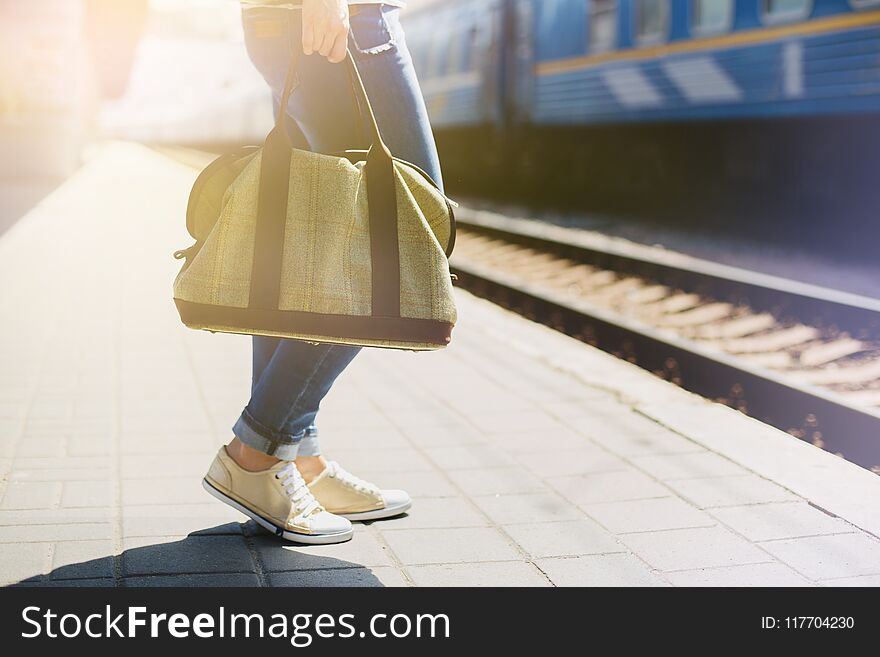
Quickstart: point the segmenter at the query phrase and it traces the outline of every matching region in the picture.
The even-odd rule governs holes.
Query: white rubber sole
[[[202,484],[204,489],[214,497],[249,517],[267,530],[279,537],[292,542],[304,544],[329,544],[345,542],[351,539],[353,535],[353,530],[331,534],[305,534],[289,531],[276,525],[268,519],[264,518],[223,493],[208,482],[207,479],[203,479]]]
[[[395,507],[386,507],[379,509],[364,512],[344,514],[346,513],[336,514],[352,521],[362,521],[382,519],[388,518],[400,515],[411,509],[412,504],[411,500],[406,502]]]

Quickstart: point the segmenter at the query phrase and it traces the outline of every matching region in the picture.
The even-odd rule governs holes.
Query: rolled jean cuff
[[[283,461],[293,460],[298,456],[300,447],[306,432],[296,436],[283,435],[263,427],[255,420],[245,410],[233,426],[233,433],[241,442],[252,448]]]
[[[300,441],[298,448],[297,456],[317,456],[321,455],[321,452],[318,435],[310,432],[307,432],[306,436]]]

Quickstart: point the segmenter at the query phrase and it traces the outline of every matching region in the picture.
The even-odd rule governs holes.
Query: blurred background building
[[[826,244],[830,238],[846,250],[865,250],[867,233],[876,237],[877,169],[880,164],[880,0],[411,0],[405,16],[409,43],[424,91],[452,193],[680,225],[695,230],[725,230],[751,223],[771,238]],[[16,215],[33,196],[76,167],[83,145],[99,137],[222,150],[234,144],[259,142],[271,122],[269,91],[246,57],[236,0],[0,0],[0,217]]]

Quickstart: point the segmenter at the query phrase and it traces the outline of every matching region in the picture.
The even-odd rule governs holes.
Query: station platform
[[[700,399],[631,365],[460,291],[458,299],[461,320],[449,349],[429,355],[366,349],[344,373],[322,407],[319,422],[325,453],[354,473],[384,486],[406,488],[416,498],[409,516],[357,526],[353,540],[337,546],[296,547],[280,542],[203,492],[200,479],[248,397],[250,368],[247,338],[193,332],[181,326],[171,299],[171,283],[179,265],[170,253],[189,244],[182,215],[198,169],[140,145],[112,142],[95,148],[82,169],[0,237],[0,531],[0,584],[35,586],[479,586],[751,586],[880,585],[880,477],[720,405]]]

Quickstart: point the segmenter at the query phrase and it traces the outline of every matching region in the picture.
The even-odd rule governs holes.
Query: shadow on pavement
[[[145,545],[127,549],[117,556],[112,555],[55,567],[48,574],[31,577],[11,585],[17,587],[200,587],[204,586],[225,587],[381,587],[385,585],[367,567],[329,555],[338,550],[345,550],[345,544],[334,546],[307,546],[281,542],[252,522],[226,524],[194,532],[182,539],[165,542],[144,538]]]

